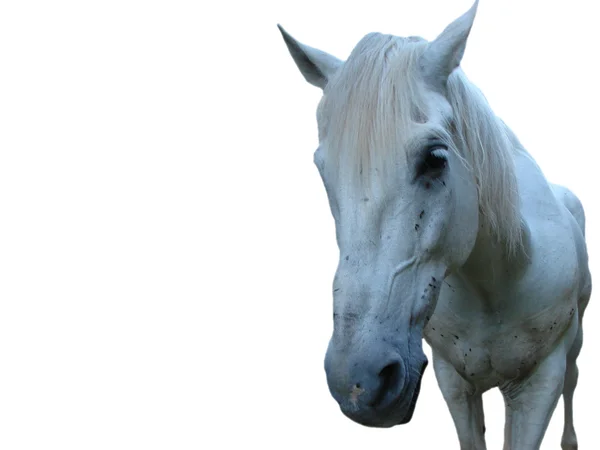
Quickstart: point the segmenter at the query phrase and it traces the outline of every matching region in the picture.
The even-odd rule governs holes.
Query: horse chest
[[[441,315],[437,310],[424,331],[424,337],[438,355],[449,361],[464,378],[486,389],[510,380],[518,379],[527,375],[547,356],[567,329],[576,315],[576,308],[569,301],[551,308],[547,308],[535,314],[511,320],[498,313],[480,312],[470,312],[469,317],[463,318],[443,307]]]

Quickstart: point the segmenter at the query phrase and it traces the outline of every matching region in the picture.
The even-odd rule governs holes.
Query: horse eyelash
[[[429,146],[419,165],[417,172],[417,176],[421,177],[429,172],[438,171],[438,176],[432,178],[437,178],[442,172],[445,168],[447,164],[447,146],[441,143],[436,143]],[[442,163],[442,167],[436,167],[431,164],[432,160],[433,157],[437,161]]]

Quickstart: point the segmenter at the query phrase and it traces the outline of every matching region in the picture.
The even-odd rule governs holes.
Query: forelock
[[[357,186],[365,186],[376,180],[385,178],[386,168],[394,166],[406,157],[401,153],[406,150],[405,142],[410,136],[410,130],[417,123],[424,123],[428,119],[427,101],[418,62],[427,42],[418,37],[403,38],[371,32],[356,45],[348,59],[337,74],[329,81],[318,109],[320,140],[326,144],[330,170],[349,174]]]

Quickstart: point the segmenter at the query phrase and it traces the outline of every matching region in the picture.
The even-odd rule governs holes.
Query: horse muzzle
[[[357,355],[353,358],[344,357],[338,358],[330,344],[325,361],[328,386],[332,395],[339,405],[341,410],[348,418],[364,426],[386,428],[409,422],[413,415],[419,393],[422,376],[427,365],[427,360],[421,349],[417,358],[404,357],[393,351],[382,353],[377,351],[371,352],[365,356]]]

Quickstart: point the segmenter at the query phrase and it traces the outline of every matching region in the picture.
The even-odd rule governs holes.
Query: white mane
[[[388,168],[397,168],[406,158],[401,149],[407,150],[407,141],[414,132],[415,124],[427,122],[427,110],[424,93],[424,85],[419,68],[419,58],[428,43],[420,38],[403,38],[373,32],[364,37],[357,45],[346,62],[325,88],[323,98],[319,106],[320,141],[327,143],[327,153],[336,166],[326,169],[350,173],[356,187],[367,187],[374,179],[385,180]],[[445,128],[462,160],[467,164],[477,181],[481,221],[491,234],[506,245],[509,255],[518,250],[522,243],[522,226],[519,212],[517,184],[512,154],[516,151],[523,151],[513,134],[493,112],[482,93],[469,81],[461,70],[457,69],[448,77],[447,98],[452,108],[453,121],[446,124]]]

